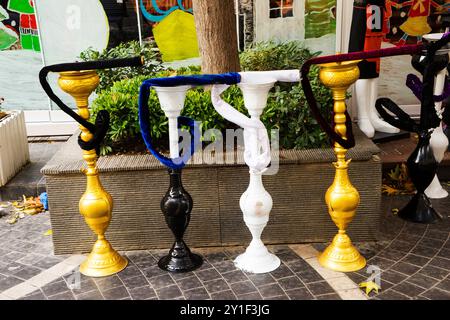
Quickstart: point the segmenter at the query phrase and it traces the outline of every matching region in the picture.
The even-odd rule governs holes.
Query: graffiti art
[[[0,17],[2,20],[2,25],[0,25],[0,50],[15,48],[20,48],[26,50],[31,50],[39,52],[41,50],[34,6],[34,0],[2,0],[0,3]],[[19,47],[15,46],[20,43]]]

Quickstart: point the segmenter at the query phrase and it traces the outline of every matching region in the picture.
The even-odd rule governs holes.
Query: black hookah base
[[[418,192],[410,201],[404,208],[399,211],[398,216],[404,220],[411,222],[417,223],[430,224],[440,220],[443,218],[432,206],[430,199],[422,192]]]
[[[180,273],[192,271],[198,268],[202,265],[203,261],[202,257],[196,254],[192,253],[184,242],[185,241],[176,241],[173,246],[168,255],[160,259],[158,263],[159,268],[171,272]]]

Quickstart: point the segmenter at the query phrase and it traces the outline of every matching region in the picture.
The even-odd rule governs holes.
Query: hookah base
[[[398,216],[404,220],[411,222],[427,224],[433,223],[437,221],[442,219],[442,216],[433,208],[429,198],[423,193],[418,192],[410,201],[405,207],[398,212]]]
[[[352,244],[350,238],[344,233],[338,233],[334,238],[331,244],[319,255],[318,260],[321,265],[326,268],[334,271],[343,272],[350,272],[357,271],[364,268],[366,265],[366,261],[365,259]]]
[[[183,241],[175,242],[168,255],[161,258],[158,263],[159,268],[170,272],[179,273],[187,272],[192,271],[200,267],[203,263],[203,258],[199,255],[192,253]]]
[[[258,274],[263,273],[267,273],[273,271],[279,267],[281,263],[279,258],[275,255],[269,252],[266,247],[263,246],[264,252],[260,253],[252,252],[248,250],[242,254],[237,257],[234,261],[235,266],[240,269],[246,272]]]
[[[112,275],[117,273],[121,271],[126,267],[128,263],[127,259],[123,257],[116,251],[115,251],[107,240],[97,240],[94,246],[92,252],[88,256],[86,260],[80,265],[79,271],[84,275],[91,277],[103,277]]]

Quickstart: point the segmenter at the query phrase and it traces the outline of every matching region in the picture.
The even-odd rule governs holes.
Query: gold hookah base
[[[320,254],[318,259],[320,264],[324,267],[335,271],[344,272],[351,272],[360,270],[366,266],[366,261],[365,259],[352,244],[350,239],[348,235],[344,231],[340,231],[334,238],[331,244],[326,248],[324,252]]]
[[[85,275],[91,277],[101,277],[108,276],[112,275],[121,271],[126,267],[128,263],[127,259],[123,258],[118,252],[113,249],[111,245],[106,239],[100,239],[95,242],[92,252],[88,256],[86,260],[80,265],[80,272]]]

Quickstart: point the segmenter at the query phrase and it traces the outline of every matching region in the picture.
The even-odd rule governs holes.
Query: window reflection
[[[294,0],[270,0],[270,18],[280,18],[293,17],[293,6]]]

